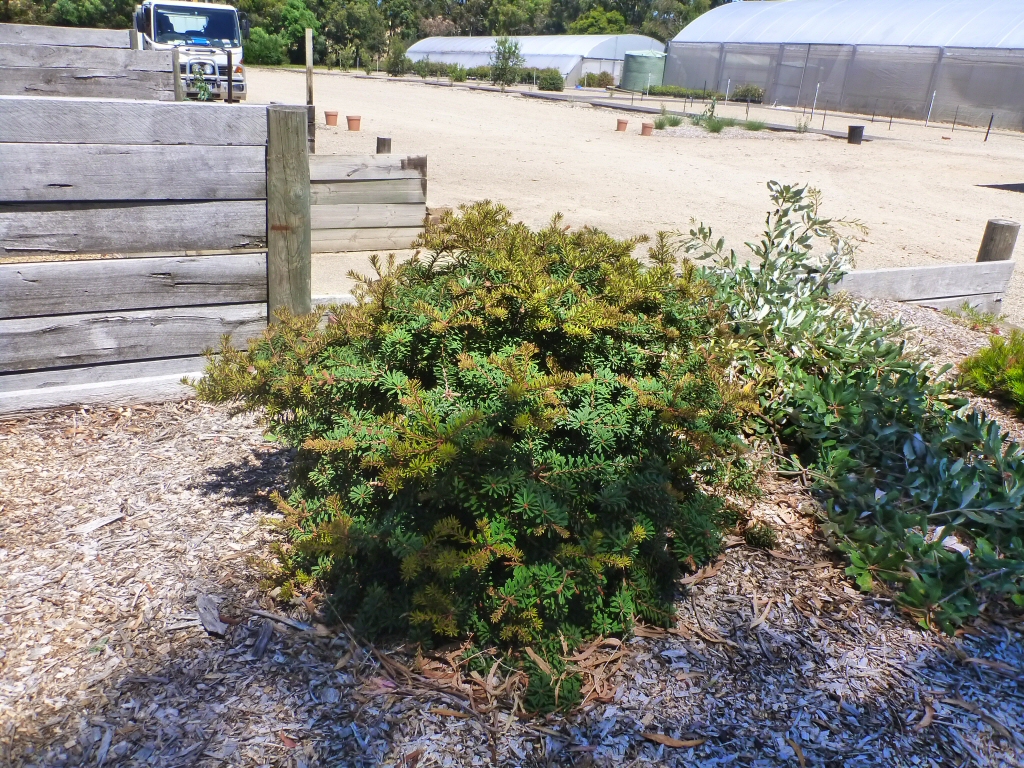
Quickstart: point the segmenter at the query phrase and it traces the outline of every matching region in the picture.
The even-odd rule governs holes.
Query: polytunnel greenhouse
[[[625,53],[641,50],[664,51],[664,44],[653,38],[640,35],[558,35],[514,36],[510,38],[518,42],[526,67],[540,69],[551,68],[558,69],[570,87],[586,74],[611,72],[616,82],[620,79]],[[488,65],[497,37],[454,37],[432,37],[419,40],[408,49],[407,56],[414,61],[426,60],[459,65],[468,68]]]
[[[765,89],[764,103],[869,114],[986,125],[994,114],[994,126],[1024,131],[1024,2],[1013,0],[790,0],[783,2],[731,2],[706,13],[684,28],[669,44],[665,83],[724,92],[749,83]]]

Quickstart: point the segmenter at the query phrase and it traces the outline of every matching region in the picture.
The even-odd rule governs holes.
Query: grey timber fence
[[[225,335],[238,345],[262,331],[279,306],[297,313],[310,312],[310,211],[305,107],[230,105],[0,96],[0,337],[0,415],[71,404],[138,402],[183,394],[180,377],[202,372],[204,350],[217,347]]]
[[[332,252],[405,249],[422,233],[426,216],[427,160],[425,156],[401,156],[386,154],[359,156],[310,155],[310,192],[313,252]]]
[[[175,52],[136,50],[130,30],[111,30],[0,24],[0,95],[37,95],[71,97],[121,98],[173,101],[181,97],[175,63]]]

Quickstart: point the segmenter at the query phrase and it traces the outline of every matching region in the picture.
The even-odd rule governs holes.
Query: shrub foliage
[[[539,90],[548,91],[563,91],[564,87],[564,79],[557,69],[550,68],[540,71],[537,84]]]
[[[962,383],[968,389],[981,395],[1003,398],[1013,404],[1020,413],[1024,414],[1024,331],[1013,329],[1009,337],[991,336],[989,345],[963,361],[960,365]]]
[[[674,581],[682,569],[693,569],[720,551],[725,509],[720,493],[749,483],[749,471],[739,455],[736,404],[744,395],[727,387],[701,347],[717,318],[708,312],[707,287],[687,264],[680,275],[664,241],[651,250],[652,264],[646,267],[631,255],[639,241],[618,241],[590,228],[570,233],[557,218],[544,231],[530,231],[501,206],[484,202],[443,216],[421,239],[427,255],[399,265],[374,260],[377,276],[363,281],[356,306],[340,307],[322,330],[316,317],[284,318],[246,351],[222,350],[197,388],[205,399],[219,401],[240,397],[249,409],[263,409],[274,435],[299,450],[291,496],[278,499],[292,542],[279,553],[288,588],[314,580],[331,590],[334,608],[369,634],[407,630],[419,638],[472,635],[479,642],[560,648],[591,635],[627,632],[638,619],[663,625],[672,620]]]

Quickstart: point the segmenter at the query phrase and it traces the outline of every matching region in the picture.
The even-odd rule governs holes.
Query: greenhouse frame
[[[574,86],[585,74],[611,72],[616,82],[620,79],[625,53],[642,50],[664,51],[664,44],[653,38],[640,35],[623,34],[619,35],[560,35],[510,36],[519,44],[525,67],[541,69],[556,68],[565,79],[567,86]],[[407,56],[413,61],[427,60],[458,65],[469,68],[489,65],[491,54],[498,38],[489,36],[473,37],[432,37],[419,40],[408,49]]]
[[[704,14],[682,30],[669,44],[664,83],[723,92],[749,83],[765,89],[764,103],[803,108],[931,120],[985,126],[992,120],[995,127],[1024,130],[1024,3],[1017,0],[790,0],[783,2],[750,1],[729,3]]]

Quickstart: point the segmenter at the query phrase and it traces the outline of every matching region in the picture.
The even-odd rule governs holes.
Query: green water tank
[[[651,50],[627,52],[624,55],[624,62],[619,87],[626,90],[641,92],[647,90],[649,86],[661,86],[663,82],[666,54],[661,52]]]

